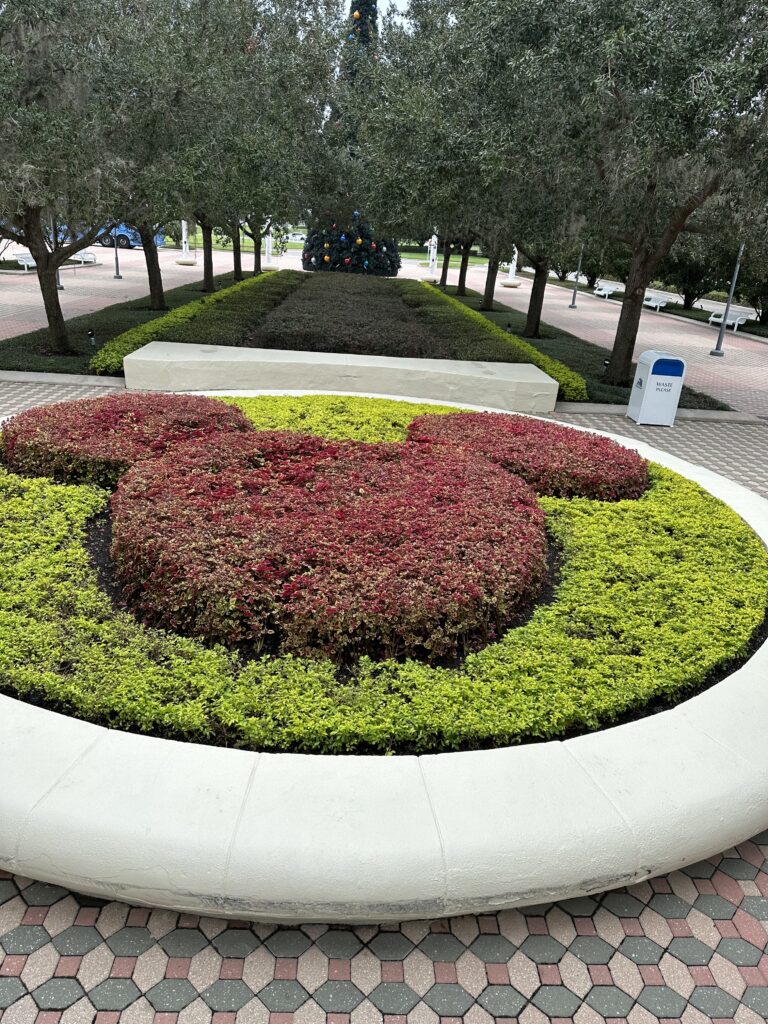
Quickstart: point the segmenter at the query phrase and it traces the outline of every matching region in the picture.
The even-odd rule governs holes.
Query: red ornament
[[[348,257],[344,259],[344,261],[345,265],[349,265],[351,263],[351,259]]]
[[[372,251],[376,251],[377,250],[377,246],[376,243],[372,243],[371,246]]]

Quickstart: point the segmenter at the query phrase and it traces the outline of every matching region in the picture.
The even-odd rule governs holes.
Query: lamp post
[[[509,265],[508,282],[512,282],[515,280],[518,260],[518,251],[516,246],[513,246],[513,255]]]
[[[724,338],[731,306],[739,273],[741,260],[745,249],[745,244],[743,241],[740,245],[732,278],[728,297],[722,319],[715,348],[708,353],[712,356],[723,357],[724,355],[723,348]]]
[[[571,302],[568,307],[570,309],[577,309],[577,297],[583,254],[583,242],[580,251],[574,287]]]
[[[119,253],[118,238],[117,234],[113,235],[114,244],[115,264],[115,268],[114,279],[118,280],[123,278],[120,272],[119,259]]]
[[[186,220],[182,220],[181,223],[182,245],[182,259],[189,259],[189,248],[188,225]]]

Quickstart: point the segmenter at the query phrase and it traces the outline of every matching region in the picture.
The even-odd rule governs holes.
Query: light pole
[[[572,296],[572,300],[568,307],[570,309],[577,309],[577,304],[576,302],[583,255],[583,244],[582,242],[578,263],[575,282]]]
[[[728,297],[723,315],[715,348],[708,353],[712,356],[723,357],[725,353],[722,351],[727,323],[738,277],[741,261],[745,247],[745,243],[743,241],[740,245],[732,278]]]
[[[115,268],[114,279],[122,279],[122,276],[120,272],[119,259],[119,254],[118,237],[116,233],[113,237],[114,244],[115,264]]]

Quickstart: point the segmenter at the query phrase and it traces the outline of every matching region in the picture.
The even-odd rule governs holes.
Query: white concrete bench
[[[598,297],[609,298],[612,294],[618,290],[617,286],[604,284],[599,284],[594,290],[594,295]]]
[[[35,269],[37,265],[35,260],[31,253],[21,253],[16,256],[16,262],[24,268],[25,272],[31,269]]]
[[[732,328],[735,333],[739,326],[744,326],[747,322],[748,317],[742,316],[730,315],[726,322],[726,328]],[[718,312],[713,312],[709,318],[708,323],[719,327],[723,321],[724,313]]]
[[[646,307],[654,309],[658,312],[667,305],[667,300],[659,297],[660,296],[649,295],[644,298],[643,305]]]

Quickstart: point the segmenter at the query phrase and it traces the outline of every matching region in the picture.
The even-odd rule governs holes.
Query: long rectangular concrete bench
[[[558,388],[557,382],[533,364],[388,357],[159,342],[152,342],[124,358],[126,387],[133,390],[158,391],[292,390],[355,392],[462,402],[491,406],[517,412],[542,413],[554,411]]]

